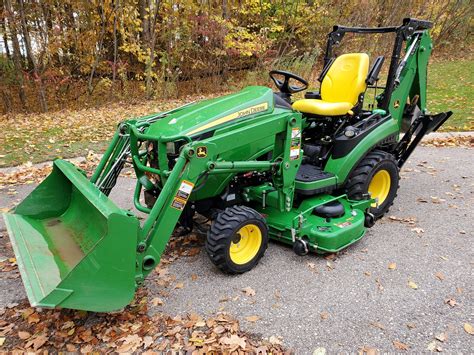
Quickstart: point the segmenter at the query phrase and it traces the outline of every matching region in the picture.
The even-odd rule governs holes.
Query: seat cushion
[[[292,106],[295,110],[305,113],[318,115],[331,116],[338,116],[347,114],[348,112],[353,106],[350,102],[329,102],[317,99],[302,99],[294,102]]]
[[[368,75],[369,63],[369,56],[365,53],[349,53],[338,56],[335,60],[324,77],[321,86],[321,98],[326,101],[331,102],[350,102],[352,106],[356,105],[360,94],[365,92],[367,85],[365,81]]]

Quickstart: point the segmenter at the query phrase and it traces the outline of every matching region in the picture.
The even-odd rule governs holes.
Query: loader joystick
[[[272,70],[269,74],[271,78],[277,87],[282,93],[287,94],[293,94],[302,91],[306,90],[308,87],[308,82],[304,79],[297,75],[286,71],[278,70]],[[290,85],[290,80],[293,79],[303,86],[295,85]]]

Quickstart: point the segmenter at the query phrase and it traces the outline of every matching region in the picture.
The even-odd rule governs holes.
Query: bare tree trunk
[[[101,20],[101,31],[99,35],[99,41],[97,50],[95,56],[94,62],[92,66],[88,82],[88,95],[92,94],[94,88],[92,84],[94,76],[102,54],[104,40],[107,21],[105,14],[104,2],[103,0],[99,8],[99,13]]]
[[[156,26],[158,21],[160,4],[160,0],[154,0],[153,9],[150,2],[148,8],[149,8],[148,21],[147,27],[149,31],[147,35],[148,41],[148,48],[147,48],[149,56],[146,65],[146,98],[151,99],[154,93],[153,88],[153,66],[155,59],[155,47],[157,35],[157,31]]]
[[[117,30],[117,17],[120,5],[120,1],[119,0],[115,0],[114,7],[114,13],[113,34],[113,74],[112,79],[113,83],[115,83],[117,71],[117,63],[118,51]]]
[[[149,43],[149,38],[150,30],[149,26],[150,20],[149,16],[147,19],[147,8],[150,9],[150,4],[149,0],[140,0],[138,1],[139,11],[139,15],[141,22],[142,26],[141,37],[143,42],[145,43]]]
[[[23,109],[26,110],[27,109],[26,98],[22,68],[22,61],[20,47],[16,26],[16,22],[15,16],[12,5],[11,0],[5,0],[4,4],[7,15],[8,20],[8,24],[10,31],[13,50],[13,59],[14,63],[16,80],[19,86],[19,98]]]
[[[26,21],[24,7],[24,0],[18,0],[19,8],[19,12],[23,35],[27,57],[29,66],[33,69],[33,78],[36,86],[37,86],[40,105],[42,111],[46,112],[48,109],[45,91],[41,76],[38,69],[38,64],[34,56],[32,48],[28,25]]]
[[[7,30],[6,25],[6,19],[3,15],[0,19],[0,28],[2,32],[2,37],[4,44],[5,51],[8,59],[11,59],[11,54],[8,42]],[[0,13],[4,14],[4,5],[3,0],[0,0]]]
[[[4,108],[3,113],[5,114],[11,111],[12,104],[11,103],[11,96],[8,90],[3,89],[1,90],[3,105]]]

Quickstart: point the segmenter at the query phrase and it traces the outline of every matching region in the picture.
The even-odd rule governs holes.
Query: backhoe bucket
[[[139,229],[139,222],[137,218],[120,209],[106,196],[97,189],[74,165],[62,160],[56,160],[51,174],[10,214],[3,214],[6,223],[26,292],[32,306],[43,307],[60,307],[102,312],[117,310],[129,304],[135,293],[135,271],[137,240]]]

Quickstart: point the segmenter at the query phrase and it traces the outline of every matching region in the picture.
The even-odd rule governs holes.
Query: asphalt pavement
[[[460,147],[446,148],[418,147],[402,171],[398,197],[389,213],[372,228],[363,239],[337,255],[326,258],[316,255],[298,256],[287,246],[271,243],[265,255],[257,267],[248,273],[237,276],[222,275],[209,261],[204,250],[192,257],[179,257],[168,266],[168,273],[177,279],[165,287],[158,279],[145,281],[150,301],[155,297],[163,299],[163,306],[150,306],[150,312],[163,312],[173,316],[187,312],[195,312],[209,317],[220,311],[225,311],[237,317],[246,331],[266,337],[280,336],[283,343],[300,354],[345,352],[376,349],[382,352],[400,352],[406,347],[410,353],[437,350],[451,352],[472,353],[474,338],[463,329],[465,322],[474,325],[474,261],[473,234],[474,171],[473,164],[474,150]],[[10,273],[0,273],[0,308],[26,298],[19,278],[11,278]],[[111,197],[123,208],[131,208],[134,179],[122,178]],[[10,207],[29,193],[34,186],[16,186],[17,195],[7,189],[0,192],[0,207]],[[1,221],[0,260],[13,256]],[[244,288],[255,291],[253,296],[243,292]]]

